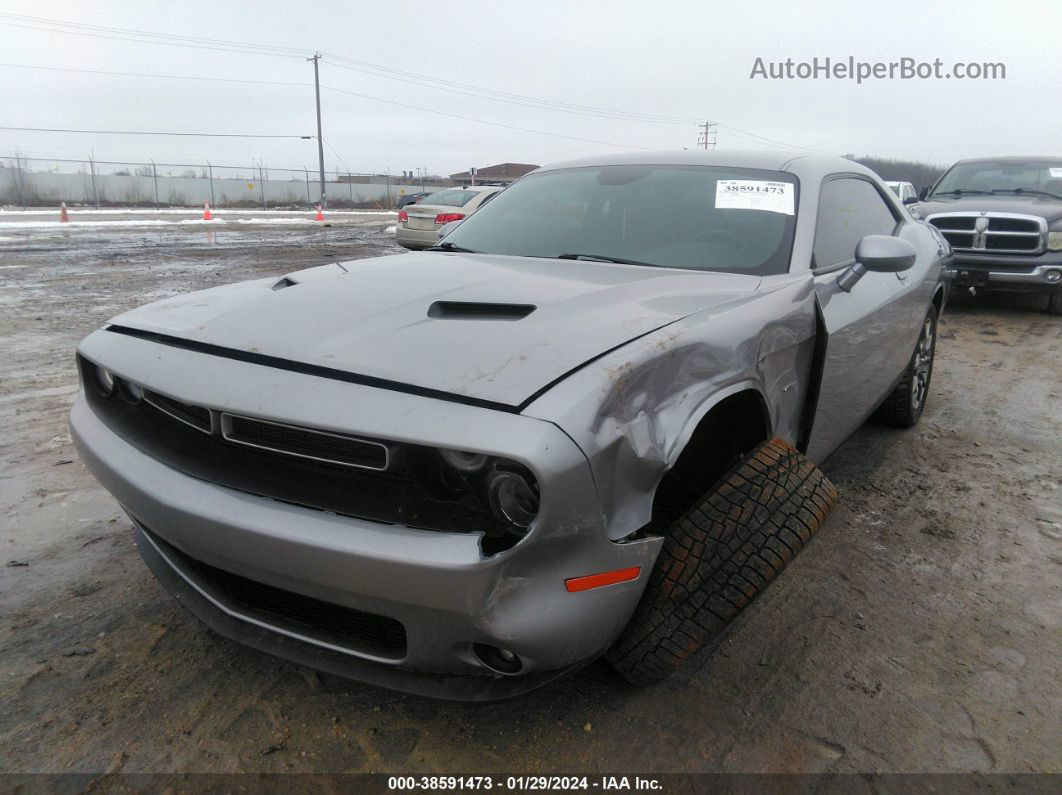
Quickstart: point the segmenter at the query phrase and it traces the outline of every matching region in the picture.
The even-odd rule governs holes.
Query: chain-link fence
[[[116,207],[195,207],[208,201],[216,208],[308,208],[318,203],[321,197],[320,174],[312,169],[272,168],[262,162],[241,166],[201,163],[131,162],[32,158],[16,156],[0,157],[0,205],[20,207],[57,207],[62,201],[71,206]],[[452,183],[444,179],[329,171],[325,173],[325,201],[330,208],[391,208],[402,194],[442,188]]]

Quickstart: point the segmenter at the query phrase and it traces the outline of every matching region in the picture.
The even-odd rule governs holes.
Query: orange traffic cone
[[[68,211],[64,201],[63,203],[62,201],[60,211],[60,222],[65,223],[69,222]]]
[[[213,218],[208,201],[204,201],[204,209],[203,213],[202,220],[207,221],[213,220]]]
[[[315,221],[324,221],[324,217],[322,207],[319,203],[316,208]]]

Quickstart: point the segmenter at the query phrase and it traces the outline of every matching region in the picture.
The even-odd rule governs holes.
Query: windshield
[[[446,237],[446,244],[472,252],[537,257],[626,261],[637,264],[699,270],[726,271],[763,275],[787,272],[795,222],[796,180],[790,173],[710,166],[681,166],[627,165],[561,169],[533,174],[513,184]]]
[[[1048,193],[1062,198],[1062,160],[1050,161],[986,161],[957,164],[944,175],[933,191],[933,195],[964,193],[1020,192]]]
[[[437,205],[461,207],[468,203],[471,199],[478,195],[478,191],[465,190],[461,189],[452,189],[439,192],[427,196],[419,203],[425,205]]]

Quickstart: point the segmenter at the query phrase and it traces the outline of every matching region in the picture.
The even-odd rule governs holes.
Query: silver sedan
[[[492,196],[500,192],[503,188],[492,186],[469,187],[448,189],[431,194],[418,203],[406,205],[399,213],[396,228],[396,242],[403,247],[414,250],[429,248],[439,242],[439,233],[443,226],[453,222],[465,219],[474,213]]]

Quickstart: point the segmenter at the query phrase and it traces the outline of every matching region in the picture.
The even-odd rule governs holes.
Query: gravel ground
[[[486,705],[440,703],[374,689],[281,662],[213,635],[177,605],[139,562],[129,522],[83,468],[70,442],[65,418],[76,393],[73,351],[80,338],[120,311],[171,294],[331,261],[392,253],[386,218],[327,227],[77,229],[53,233],[4,231],[0,246],[0,322],[6,351],[0,366],[0,516],[0,743],[0,770],[7,772],[268,772],[272,771],[575,772],[1062,771],[1062,350],[1062,319],[1044,314],[1035,299],[954,299],[943,319],[932,393],[922,424],[907,433],[867,425],[823,466],[842,492],[838,506],[812,543],[753,607],[719,652],[651,690],[631,690],[601,665],[514,702]]]

